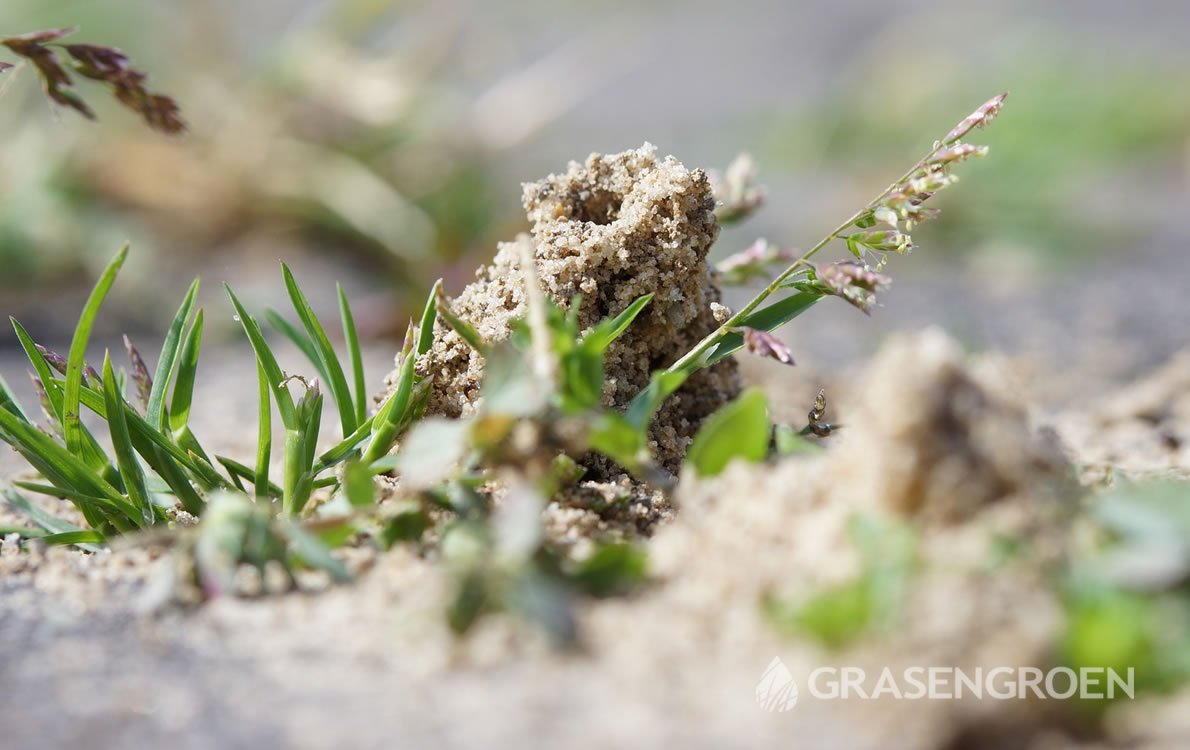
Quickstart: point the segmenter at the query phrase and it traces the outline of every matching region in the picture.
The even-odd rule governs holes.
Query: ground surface
[[[755,605],[759,591],[805,577],[830,579],[832,567],[847,568],[847,553],[829,553],[847,502],[828,462],[783,465],[768,474],[737,469],[718,483],[685,491],[682,516],[651,543],[657,583],[638,598],[585,608],[586,651],[566,656],[507,621],[494,620],[462,644],[451,640],[438,616],[443,583],[436,568],[403,552],[353,561],[364,574],[356,586],[262,601],[223,600],[194,612],[140,612],[153,568],[151,552],[130,547],[94,557],[63,549],[28,555],[7,546],[0,558],[0,683],[11,686],[0,706],[7,747],[380,747],[384,746],[499,747],[728,746],[887,747],[892,735],[900,748],[1081,746],[1036,706],[835,702],[772,715],[757,708],[753,695],[760,674],[775,655],[794,671],[838,657],[781,637],[763,622]],[[899,359],[863,364],[879,336],[936,319],[976,348],[997,347],[1014,355],[989,367],[1009,403],[1028,407],[1033,425],[1054,427],[1077,463],[1151,473],[1190,473],[1190,389],[1185,356],[1158,370],[1179,348],[1187,319],[1182,290],[1190,273],[1183,264],[1132,257],[1127,266],[1106,264],[1055,282],[1026,274],[997,288],[972,275],[916,274],[896,286],[885,309],[869,322],[844,305],[807,319],[790,337],[802,367],[790,371],[754,362],[746,376],[766,383],[778,411],[796,420],[820,382],[834,383],[833,397],[846,418],[868,419],[877,440],[863,454],[878,466],[880,442],[893,428],[864,416],[873,389],[911,414],[936,391],[930,347],[901,341]],[[944,577],[922,584],[918,615],[895,640],[847,652],[844,663],[1033,663],[1054,634],[1054,602],[1025,571],[989,578],[962,566],[957,582]],[[1107,735],[1082,746],[1184,747],[1190,741],[1185,692],[1161,702],[1124,706]],[[251,407],[231,400],[243,355],[221,352],[202,379],[223,407],[200,426],[205,442],[232,451],[251,449],[242,424]],[[975,548],[968,535],[983,525],[1012,524],[1014,503],[1007,502],[931,536],[941,555]],[[385,366],[376,352],[373,373]]]

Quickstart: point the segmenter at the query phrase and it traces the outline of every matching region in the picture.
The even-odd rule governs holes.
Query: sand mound
[[[585,328],[618,313],[643,294],[654,293],[653,302],[607,353],[604,403],[622,408],[647,384],[651,371],[668,365],[718,326],[710,308],[721,296],[712,282],[706,256],[719,231],[714,215],[715,202],[707,176],[700,170],[689,171],[673,157],[659,158],[649,143],[639,149],[612,155],[593,154],[583,163],[571,162],[567,171],[524,186],[524,205],[532,227],[531,236],[517,240],[531,242],[539,279],[550,297],[565,308],[581,293],[580,325]],[[653,428],[654,454],[663,465],[675,470],[702,419],[739,393],[734,362],[726,362],[697,374],[663,407]],[[451,303],[489,342],[507,339],[511,322],[525,315],[526,297],[516,242],[503,243],[491,264],[478,270],[477,277]],[[438,323],[435,344],[420,366],[434,378],[429,413],[452,417],[466,416],[476,408],[482,379],[483,360],[454,332]]]

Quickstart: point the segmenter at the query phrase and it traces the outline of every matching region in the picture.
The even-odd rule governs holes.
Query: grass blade
[[[451,307],[440,285],[435,285],[436,299],[436,309],[437,313],[451,329],[455,331],[470,347],[483,356],[487,356],[488,348],[487,344],[472,325],[458,316]],[[419,348],[421,342],[419,336]]]
[[[264,370],[268,384],[276,401],[279,412],[287,430],[296,430],[298,426],[297,412],[293,398],[285,382],[285,376],[265,339],[257,321],[249,315],[228,284],[223,285],[232,302],[242,326],[255,352],[259,364]]]
[[[42,537],[42,541],[48,545],[57,545],[61,546],[74,545],[85,549],[105,542],[104,534],[91,530],[80,530],[47,535]]]
[[[207,465],[193,459],[187,451],[180,447],[164,434],[150,425],[133,409],[125,403],[123,411],[134,444],[143,457],[148,453],[150,444],[159,448],[188,471],[203,485],[208,488],[230,488],[230,483]],[[104,419],[108,419],[106,403],[103,395],[87,390],[82,392],[82,404]]]
[[[265,310],[265,319],[273,328],[284,336],[299,349],[315,368],[319,376],[325,381],[329,380],[315,347],[313,343],[308,336],[287,320],[275,310],[270,308]]]
[[[7,382],[1,375],[0,377],[0,407],[9,411],[22,419],[27,423],[31,422],[28,416],[21,406]]]
[[[25,450],[21,452],[29,459],[31,455],[36,457],[36,461],[30,459],[31,463],[48,478],[54,477],[60,479],[67,489],[72,489],[84,494],[116,500],[122,500],[123,496],[118,490],[102,478],[81,460],[47,435],[24,422],[7,410],[0,410],[0,430],[10,434]]]
[[[85,355],[94,323],[100,308],[127,256],[129,247],[125,244],[105,270],[88,298],[75,331],[67,360],[67,367],[63,406],[63,432],[68,452],[76,456],[82,454],[84,443],[83,428],[81,423],[80,406]]]
[[[58,518],[36,506],[26,497],[9,486],[2,486],[0,490],[9,505],[23,514],[36,524],[51,534],[58,534],[85,531],[80,528]],[[97,544],[84,543],[77,546],[89,552],[97,552],[101,549]]]
[[[739,326],[753,328],[766,332],[771,332],[781,327],[817,303],[825,295],[809,292],[800,292],[756,311],[740,321]],[[744,344],[743,334],[732,331],[725,335],[713,349],[708,352],[706,359],[702,366],[710,366],[724,359],[742,348]]]
[[[19,341],[44,388],[53,413],[51,417],[58,420],[59,425],[64,426],[63,394],[61,388],[54,383],[57,379],[42,349],[38,347],[20,323],[14,318],[9,318]],[[82,425],[83,441],[82,459],[97,472],[114,475],[114,470],[103,450],[87,428]]]
[[[337,290],[341,320],[351,369],[355,396],[354,406],[357,426],[366,420],[367,414],[367,402],[366,383],[360,342],[354,316],[342,285],[337,285]],[[344,432],[345,437],[350,433]]]
[[[640,313],[652,300],[654,294],[650,293],[642,296],[637,299],[618,315],[613,318],[601,322],[581,339],[584,346],[592,347],[596,352],[603,352],[614,341],[623,334]]]
[[[361,461],[367,466],[386,455],[394,444],[401,425],[402,418],[408,407],[413,388],[415,357],[407,355],[402,365],[397,385],[393,392],[380,408],[373,421],[373,438],[365,452]]]
[[[117,387],[115,376],[109,356],[105,355],[103,369],[104,396],[110,435],[118,466],[129,500],[140,512],[139,520],[134,517],[133,521],[145,526],[152,525],[157,519],[146,488],[144,473],[136,457],[136,453],[132,445],[125,415],[126,402]]]
[[[325,372],[330,390],[339,412],[343,436],[354,433],[358,423],[350,391],[341,364],[322,326],[288,266],[282,262],[284,280],[293,305],[314,345]]]
[[[375,420],[375,416],[369,418],[350,436],[321,455],[311,471],[316,475],[329,468],[338,464],[352,454],[371,434]]]
[[[177,373],[169,408],[169,427],[176,434],[187,426],[193,401],[193,394],[202,340],[204,321],[203,309],[199,309],[182,345],[177,366]]]
[[[17,481],[12,484],[22,489],[42,495],[68,500],[79,508],[90,508],[105,518],[122,531],[132,531],[139,527],[137,520],[140,515],[140,510],[123,497],[119,501],[88,495],[70,490],[29,482]]]
[[[419,324],[417,346],[417,355],[422,355],[429,351],[433,343],[434,335],[434,326],[437,315],[437,299],[442,294],[443,280],[439,278],[435,283],[429,295]]]
[[[254,469],[242,463],[226,457],[221,456],[217,456],[216,459],[231,475],[235,476],[248,483],[255,483],[257,479],[257,475]],[[265,495],[259,496],[267,501],[272,496],[279,497],[282,492],[278,486],[269,482],[267,486],[267,491]]]
[[[164,401],[166,392],[173,377],[179,349],[182,341],[182,335],[194,305],[200,283],[197,278],[191,285],[167,332],[158,361],[145,418],[149,424],[160,429],[166,429],[166,418],[164,413]]]
[[[270,468],[272,436],[271,415],[271,400],[269,383],[267,374],[263,366],[258,363],[259,405],[258,437],[254,483],[255,496],[259,499],[267,498],[270,494],[269,472]]]

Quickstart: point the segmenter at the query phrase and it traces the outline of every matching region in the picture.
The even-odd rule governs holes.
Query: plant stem
[[[810,259],[867,213],[875,209],[888,196],[910,179],[944,148],[953,145],[953,141],[936,141],[931,151],[877,196],[843,222],[781,272],[762,290],[742,308],[668,368],[669,373],[697,369],[698,364],[705,354],[735,328],[739,326],[751,313],[780,288],[782,284],[800,268],[806,265]]]

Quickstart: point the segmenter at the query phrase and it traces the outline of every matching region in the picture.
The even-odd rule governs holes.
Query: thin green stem
[[[856,212],[783,270],[762,290],[742,308],[668,368],[668,372],[674,373],[697,368],[699,362],[708,351],[742,323],[744,319],[780,288],[782,284],[819,252],[867,213],[873,210],[892,193],[910,179],[944,148],[953,145],[953,141],[936,141],[932,150],[877,196]]]

